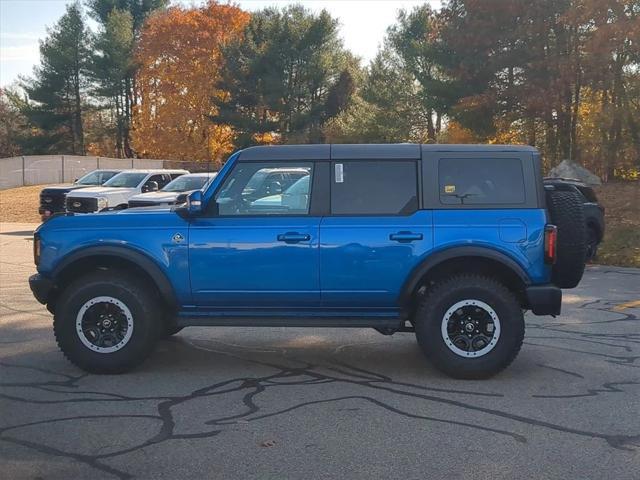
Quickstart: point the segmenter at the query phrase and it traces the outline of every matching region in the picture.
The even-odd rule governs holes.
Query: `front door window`
[[[241,163],[237,165],[227,178],[215,198],[220,216],[262,215],[305,215],[309,214],[311,180],[313,167],[312,163],[305,162],[297,163],[288,162],[279,164],[274,162],[267,163]]]

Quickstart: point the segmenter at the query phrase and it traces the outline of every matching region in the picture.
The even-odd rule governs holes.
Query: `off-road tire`
[[[547,191],[547,202],[551,223],[557,226],[558,231],[557,246],[557,259],[552,269],[552,282],[558,287],[567,289],[577,287],[583,275],[587,256],[587,236],[584,209],[582,201],[577,193],[568,191]]]
[[[417,341],[423,352],[435,367],[449,376],[460,379],[481,379],[491,377],[510,365],[517,355],[522,345],[525,330],[523,312],[516,296],[501,283],[494,278],[473,274],[463,274],[454,276],[434,285],[422,299],[415,314],[414,322]],[[499,319],[501,332],[496,344],[488,353],[476,358],[461,357],[448,347],[442,334],[441,329],[446,312],[457,303],[468,299],[474,299],[489,305],[495,312]]]
[[[82,276],[67,286],[61,294],[56,304],[53,326],[56,340],[61,351],[70,362],[87,372],[101,374],[119,374],[130,370],[142,363],[152,352],[158,340],[162,325],[158,299],[154,291],[143,286],[142,281],[129,273],[121,271],[99,271]],[[84,344],[77,330],[76,318],[85,303],[102,296],[107,296],[117,299],[129,309],[133,320],[133,326],[131,336],[125,345],[120,349],[111,353],[102,353],[93,351]]]

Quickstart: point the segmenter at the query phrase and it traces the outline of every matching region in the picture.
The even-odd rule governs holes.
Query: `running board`
[[[279,317],[251,316],[231,316],[227,317],[207,316],[178,316],[176,320],[176,326],[180,327],[195,326],[231,326],[254,327],[316,327],[339,328],[370,328],[399,331],[405,331],[404,323],[400,318],[360,317],[320,317],[314,316],[310,317],[292,316]]]

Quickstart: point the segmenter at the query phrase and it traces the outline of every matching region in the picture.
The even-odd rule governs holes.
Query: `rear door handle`
[[[395,241],[402,243],[406,243],[414,241],[422,240],[424,235],[420,233],[416,233],[408,231],[402,231],[389,235],[390,240]]]
[[[311,240],[311,236],[308,234],[303,234],[296,232],[288,232],[277,236],[277,240],[282,242],[289,243],[297,243]]]

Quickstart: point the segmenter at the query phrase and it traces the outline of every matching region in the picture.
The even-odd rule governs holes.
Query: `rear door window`
[[[331,213],[337,215],[409,215],[418,209],[417,165],[416,161],[384,160],[333,161],[331,191]]]
[[[463,204],[468,205],[490,205],[521,204],[525,203],[525,191],[523,171],[521,161],[516,158],[441,158],[439,162],[439,194],[441,203],[447,205]]]

